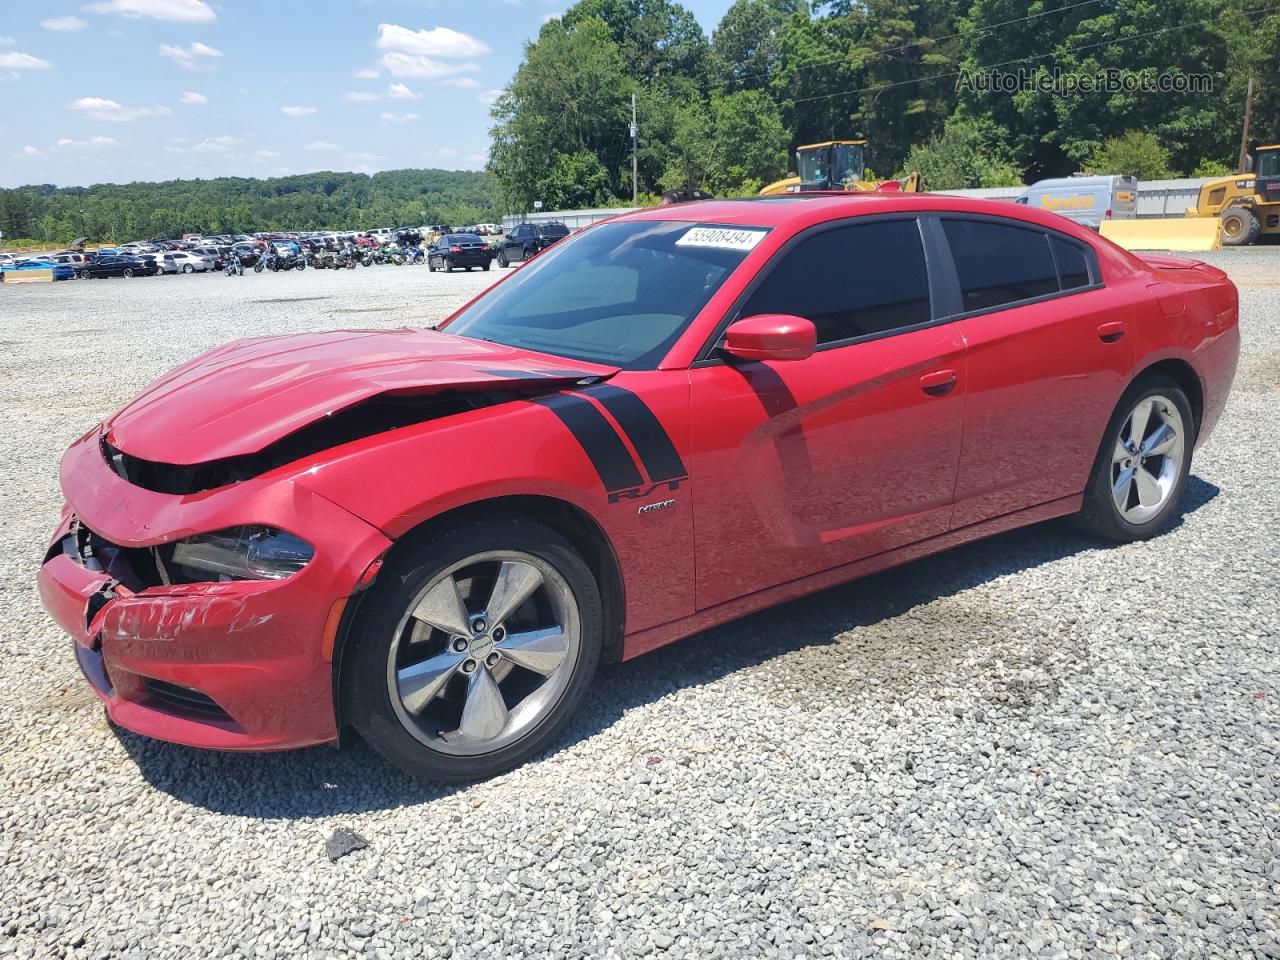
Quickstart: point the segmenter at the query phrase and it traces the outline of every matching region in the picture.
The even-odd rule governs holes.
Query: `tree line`
[[[469,224],[493,219],[493,188],[484,172],[427,169],[389,171],[372,175],[326,172],[269,179],[225,178],[59,188],[48,184],[0,191],[0,229],[8,242],[26,240],[41,244],[65,244],[78,237],[110,242],[177,237],[184,233],[223,234],[284,230],[365,229],[432,223]]]
[[[630,121],[633,94],[639,127],[638,178],[642,199],[668,188],[695,187],[720,195],[752,192],[792,169],[796,145],[832,139],[867,139],[870,174],[886,178],[919,169],[927,189],[1007,185],[1085,170],[1132,173],[1144,178],[1228,173],[1235,168],[1247,79],[1254,78],[1253,141],[1280,141],[1280,4],[1263,0],[844,0],[736,0],[708,38],[690,12],[673,0],[580,0],[562,16],[545,24],[494,107],[490,165],[502,208],[520,212],[540,200],[548,210],[629,202],[632,188]],[[1105,77],[1116,77],[1115,89],[1087,93],[1045,83],[1050,76]],[[997,70],[1026,79],[1017,90],[984,88],[981,78]],[[1161,77],[1200,77],[1198,85],[1158,93]]]

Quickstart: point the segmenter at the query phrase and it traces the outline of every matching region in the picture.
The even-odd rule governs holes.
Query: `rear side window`
[[[1067,291],[1090,286],[1092,282],[1088,261],[1083,250],[1077,245],[1056,237],[1051,237],[1051,243],[1058,267],[1062,290]]]
[[[742,317],[771,313],[802,316],[814,323],[819,345],[877,334],[928,322],[931,318],[928,278],[922,240],[915,219],[873,222],[830,229],[807,237],[786,253],[751,296],[741,313]]]
[[[943,219],[942,224],[956,266],[962,296],[964,312],[993,308],[1058,292],[1058,277],[1047,235],[1039,231],[985,221]]]

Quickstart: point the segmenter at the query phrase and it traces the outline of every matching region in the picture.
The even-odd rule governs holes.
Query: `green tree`
[[[1085,164],[1086,171],[1093,174],[1119,174],[1135,176],[1140,180],[1165,179],[1175,175],[1169,165],[1169,151],[1155,135],[1144,131],[1129,131],[1122,135],[1108,139],[1091,153]]]
[[[942,132],[927,143],[910,148],[899,177],[911,172],[919,172],[925,190],[941,190],[1009,186],[1021,184],[1019,172],[1003,144],[1006,138],[1004,133],[989,122],[957,115],[948,120]]]
[[[556,171],[560,155],[592,154],[610,175],[609,190],[617,190],[615,179],[629,151],[628,129],[632,83],[626,75],[622,54],[605,23],[594,16],[566,22],[554,20],[543,26],[537,41],[526,46],[526,56],[512,82],[495,103],[489,169],[494,174],[506,210],[526,211],[547,187],[543,183]]]

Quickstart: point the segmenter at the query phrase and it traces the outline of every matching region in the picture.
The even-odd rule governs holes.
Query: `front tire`
[[[1174,381],[1158,374],[1140,378],[1123,395],[1107,427],[1077,521],[1089,534],[1122,543],[1148,539],[1163,531],[1177,511],[1189,473],[1197,426],[1188,398]]]
[[[577,552],[556,531],[530,520],[514,518],[483,521],[457,527],[407,547],[388,562],[351,629],[354,648],[344,662],[343,679],[349,718],[368,743],[407,773],[437,781],[460,782],[484,779],[514,768],[549,745],[579,704],[600,659],[603,624],[602,607],[596,579]]]
[[[123,278],[134,278],[134,270],[131,268],[125,268],[122,273]]]
[[[1219,216],[1221,241],[1224,246],[1245,246],[1255,242],[1260,232],[1260,224],[1252,211],[1242,207],[1231,207]]]

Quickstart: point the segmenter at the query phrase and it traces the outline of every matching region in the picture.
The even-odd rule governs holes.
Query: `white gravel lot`
[[[363,746],[258,756],[218,755],[148,741],[108,727],[61,634],[40,609],[33,576],[59,506],[55,463],[66,445],[165,369],[217,343],[247,335],[433,321],[494,279],[496,273],[447,276],[412,267],[279,275],[169,277],[0,288],[0,386],[5,422],[0,445],[0,956],[47,957],[831,957],[1280,957],[1280,274],[1280,248],[1212,254],[1241,284],[1245,352],[1229,409],[1211,442],[1196,455],[1182,523],[1152,543],[1100,546],[1056,522],[995,538],[760,614],[604,672],[557,749],[501,779],[465,788],[429,788],[405,778]],[[324,841],[340,826],[358,831],[370,847],[331,864]]]

